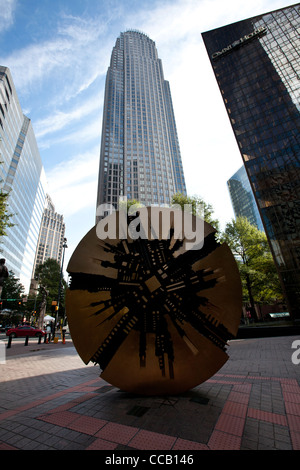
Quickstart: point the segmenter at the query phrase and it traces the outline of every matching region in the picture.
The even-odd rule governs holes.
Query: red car
[[[7,336],[16,337],[27,337],[25,336],[34,337],[45,336],[46,332],[42,330],[30,326],[24,325],[26,326],[18,326],[18,327],[7,330],[6,334]]]

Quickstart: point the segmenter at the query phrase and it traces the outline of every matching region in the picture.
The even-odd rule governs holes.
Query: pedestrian
[[[51,324],[51,328],[52,340],[54,340],[55,334],[55,324],[52,320]]]
[[[8,270],[6,266],[5,265],[6,260],[2,258],[1,260],[0,258],[0,297],[1,299],[2,290],[4,282],[4,281],[8,276]]]
[[[62,328],[62,338],[64,345],[65,343],[65,339],[66,329],[64,328]]]
[[[49,323],[48,322],[46,329],[46,334],[48,338],[48,342],[52,341],[51,340],[51,327]]]

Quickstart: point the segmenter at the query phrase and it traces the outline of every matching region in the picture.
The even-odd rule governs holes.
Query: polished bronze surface
[[[115,238],[99,239],[99,226],[93,227],[81,241],[73,253],[67,269],[71,277],[70,285],[66,297],[66,309],[71,334],[78,353],[85,363],[93,362],[99,364],[103,379],[125,391],[146,395],[177,394],[190,389],[206,380],[216,373],[228,359],[227,341],[236,336],[240,320],[242,304],[241,284],[237,265],[227,244],[220,245],[215,238],[215,230],[204,221],[204,243],[193,249],[184,236],[182,240],[174,238],[174,221],[171,208],[160,209],[163,220],[171,220],[171,229],[168,235],[160,234],[155,237],[134,237],[130,231],[125,238]],[[142,208],[139,213],[146,217],[140,217],[140,235],[144,229],[148,236],[150,224],[141,222],[151,219],[150,208]],[[101,223],[118,222],[120,213],[116,211]],[[130,216],[127,220],[128,227],[136,219]]]

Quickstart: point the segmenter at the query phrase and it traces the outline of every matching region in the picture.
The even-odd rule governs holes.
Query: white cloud
[[[66,127],[70,127],[76,122],[81,120],[92,113],[99,110],[101,103],[92,96],[92,99],[84,100],[80,105],[75,107],[69,111],[63,111],[59,110],[45,118],[35,122],[35,134],[38,139],[46,135],[62,130]]]
[[[51,88],[55,89],[55,103],[65,102],[79,94],[91,84],[100,75],[105,73],[108,59],[99,46],[99,41],[106,26],[105,23],[99,23],[95,20],[87,22],[77,18],[62,17],[61,22],[49,40],[31,44],[14,52],[9,56],[4,57],[2,52],[0,59],[2,63],[8,64],[13,74],[15,84],[19,94],[33,93],[37,87],[41,89],[44,82],[51,83]],[[104,38],[102,44],[107,43]]]
[[[12,25],[14,21],[14,15],[17,4],[17,0],[0,0],[0,32],[2,32],[10,28]]]
[[[70,133],[66,131],[60,135],[59,135],[46,139],[39,140],[38,145],[40,150],[49,149],[55,146],[60,144],[67,143],[73,146],[80,143],[81,145],[84,144],[88,145],[98,139],[99,145],[99,153],[100,151],[101,129],[101,111],[99,111],[99,115],[95,118],[90,121],[88,121],[85,125],[81,125],[79,129],[72,129]]]
[[[77,155],[70,160],[61,162],[51,170],[47,172],[47,176],[49,192],[55,205],[56,211],[64,215],[64,217],[70,217],[74,215],[84,208],[94,206],[96,211],[96,200],[99,164],[99,146],[83,154]]]
[[[2,61],[9,63],[9,67],[13,70],[14,81],[18,89],[24,89],[33,82],[37,82],[46,75],[47,75],[56,67],[67,65],[67,58],[69,63],[72,55],[72,43],[66,39],[57,38],[54,40],[42,43],[30,45],[25,48],[15,52],[7,58],[3,58]],[[26,68],[26,74],[22,72]]]

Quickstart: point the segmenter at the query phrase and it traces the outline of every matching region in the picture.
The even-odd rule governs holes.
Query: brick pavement
[[[66,344],[32,345],[13,344],[11,349],[6,351],[6,363],[0,365],[0,450],[79,450],[128,451],[148,450],[161,451],[185,451],[191,453],[200,450],[300,450],[300,366],[292,363],[292,343],[300,338],[295,336],[236,340],[231,342],[228,351],[230,358],[223,368],[208,381],[179,396],[157,397],[138,396],[123,392],[100,379],[98,366],[85,365],[78,356],[70,340]]]

